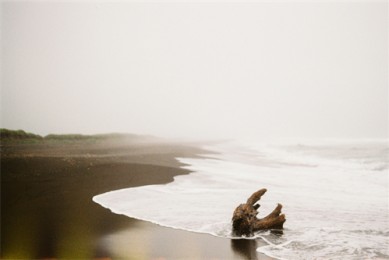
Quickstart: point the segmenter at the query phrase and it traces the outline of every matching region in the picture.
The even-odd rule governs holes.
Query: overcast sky
[[[1,1],[1,9],[1,127],[25,130],[41,134],[56,133],[80,133],[125,132],[172,137],[212,138],[287,137],[321,138],[325,137],[348,138],[388,138],[388,5],[386,1],[351,1],[289,2],[213,3],[180,3],[88,2],[69,1],[65,2]]]

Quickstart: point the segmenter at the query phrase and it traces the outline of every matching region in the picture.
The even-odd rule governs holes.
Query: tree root
[[[284,214],[281,214],[282,205],[278,204],[276,208],[268,215],[261,219],[257,218],[258,211],[256,210],[261,206],[258,204],[256,204],[261,198],[263,194],[268,190],[262,189],[254,193],[250,196],[245,204],[240,204],[234,211],[232,219],[233,233],[238,236],[244,235],[248,236],[252,235],[255,231],[271,229],[283,229],[283,225],[286,220]]]

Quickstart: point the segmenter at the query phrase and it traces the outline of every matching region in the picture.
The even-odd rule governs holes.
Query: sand
[[[166,259],[264,259],[263,255],[257,254],[255,250],[261,244],[261,240],[232,240],[163,227],[150,223],[114,214],[92,201],[93,196],[106,192],[123,188],[172,182],[175,175],[189,174],[189,171],[180,168],[180,164],[174,157],[195,156],[205,151],[192,144],[169,143],[165,141],[133,140],[109,140],[94,142],[85,141],[24,143],[2,142],[1,147],[1,257],[7,259],[68,258],[89,259],[93,258]]]

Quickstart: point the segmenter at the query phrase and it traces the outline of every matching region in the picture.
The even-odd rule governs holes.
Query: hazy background
[[[71,1],[63,2],[1,1],[1,127],[25,130],[41,134],[56,133],[82,133],[125,132],[172,137],[212,138],[241,137],[295,137],[380,138],[388,136],[388,3],[384,1],[347,2],[325,1],[312,3],[303,2],[213,3],[183,3],[85,2]]]

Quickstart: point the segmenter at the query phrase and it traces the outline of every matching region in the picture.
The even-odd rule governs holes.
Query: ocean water
[[[279,259],[389,259],[389,151],[388,140],[335,141],[282,142],[265,143],[261,142],[231,142],[205,147],[218,153],[199,158],[176,158],[194,173],[174,178],[174,182],[163,185],[151,185],[114,191],[95,196],[92,200],[115,213],[155,223],[163,226],[195,232],[205,233],[220,237],[234,239],[231,233],[231,219],[233,211],[240,203],[244,203],[251,194],[260,188],[267,188],[267,192],[260,201],[259,218],[268,215],[278,203],[283,204],[283,212],[287,215],[283,235],[277,235],[268,231],[258,232],[252,237],[246,239],[262,238],[268,245],[259,247],[257,251]]]

